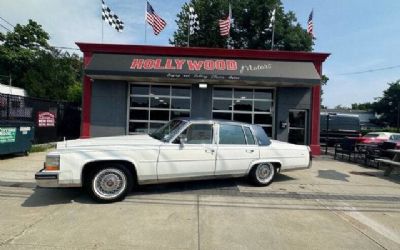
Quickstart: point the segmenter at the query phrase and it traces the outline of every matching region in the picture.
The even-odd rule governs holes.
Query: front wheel
[[[88,186],[87,184],[87,189],[91,197],[97,201],[107,203],[123,200],[127,194],[132,188],[133,182],[132,176],[125,166],[117,165],[112,166],[108,166],[102,167],[93,171],[90,176]]]
[[[255,166],[253,167],[249,175],[250,180],[256,185],[259,186],[266,186],[270,184],[273,181],[276,171],[275,167],[270,163],[262,163]]]

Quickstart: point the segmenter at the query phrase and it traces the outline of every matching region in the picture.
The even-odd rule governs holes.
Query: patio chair
[[[375,160],[379,158],[382,159],[392,159],[393,157],[393,153],[388,151],[390,149],[395,149],[397,143],[393,142],[384,142],[375,147],[367,147],[365,154],[365,159],[364,161],[365,165],[370,165],[367,163],[374,162],[378,164]],[[380,165],[376,165],[377,168]]]
[[[334,160],[338,156],[336,155],[341,154],[343,159],[343,155],[348,155],[348,159],[350,162],[351,158],[352,153],[353,154],[355,158],[356,148],[356,140],[354,139],[348,138],[344,138],[340,140],[339,143],[335,144]]]

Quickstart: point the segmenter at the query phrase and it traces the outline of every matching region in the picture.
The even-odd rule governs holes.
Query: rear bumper
[[[58,179],[58,173],[46,172],[44,172],[44,169],[43,169],[38,172],[35,175],[36,184],[40,187],[60,187]]]

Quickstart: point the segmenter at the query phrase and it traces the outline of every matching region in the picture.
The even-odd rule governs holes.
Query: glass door
[[[295,144],[304,145],[307,143],[307,128],[306,130],[307,122],[307,111],[305,110],[289,110],[289,115],[288,142],[291,143]]]

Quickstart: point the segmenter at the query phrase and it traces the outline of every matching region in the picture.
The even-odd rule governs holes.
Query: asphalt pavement
[[[387,177],[383,177],[383,171],[325,157],[315,158],[312,169],[282,173],[275,180],[269,187],[253,187],[244,179],[215,180],[144,186],[133,192],[122,202],[110,204],[96,204],[78,188],[68,189],[48,189],[36,188],[33,177],[34,173],[42,167],[45,153],[34,153],[29,156],[9,157],[0,159],[0,249],[220,249],[400,249],[400,177],[397,173]]]

